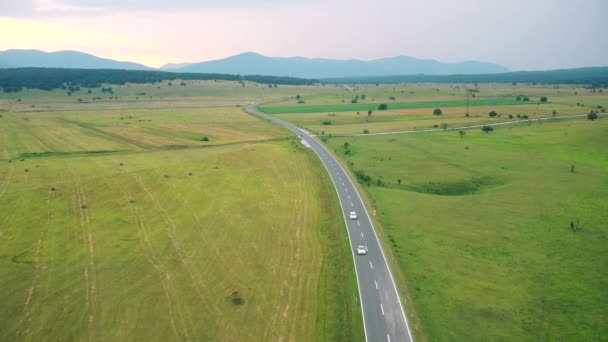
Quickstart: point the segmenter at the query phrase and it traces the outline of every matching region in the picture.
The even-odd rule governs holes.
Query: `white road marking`
[[[390,342],[390,337],[388,333],[387,336],[387,341]]]
[[[357,221],[357,225],[360,226],[360,221]]]
[[[382,314],[384,317],[384,313],[383,306],[384,305],[380,304]]]
[[[361,232],[361,237],[364,238],[363,232]]]
[[[373,269],[373,265],[371,261],[369,262],[370,264],[370,268]]]
[[[379,288],[376,280],[374,280],[375,286],[378,291]]]

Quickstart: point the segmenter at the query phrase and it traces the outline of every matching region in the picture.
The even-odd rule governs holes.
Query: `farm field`
[[[43,111],[66,110],[78,111],[102,109],[137,109],[148,108],[152,109],[165,108],[192,108],[245,105],[253,101],[260,101],[290,97],[299,94],[306,95],[332,93],[343,89],[335,85],[317,86],[301,86],[279,85],[275,88],[271,88],[267,85],[250,82],[222,81],[177,81],[170,82],[166,81],[152,84],[103,85],[99,88],[83,88],[73,93],[59,89],[50,91],[31,89],[17,93],[0,93],[0,109],[15,111]]]
[[[0,326],[4,340],[201,340],[218,341],[271,340],[363,340],[363,328],[351,256],[335,193],[317,157],[277,126],[251,117],[235,106],[201,106],[193,108],[133,108],[125,101],[101,103],[96,109],[67,110],[78,101],[66,103],[52,99],[55,94],[32,94],[28,91],[20,94],[21,102],[4,96],[0,101],[0,238],[0,299],[3,303]],[[248,94],[229,99],[230,102],[246,101]],[[30,105],[47,106],[47,110],[30,110]]]
[[[410,299],[428,340],[476,340],[516,340],[520,341],[551,340],[587,341],[603,339],[608,333],[606,322],[608,303],[606,291],[608,260],[606,246],[608,230],[608,121],[602,118],[596,121],[578,119],[499,127],[488,135],[478,129],[465,131],[463,138],[457,132],[325,138],[326,142],[360,180],[372,206],[376,209],[386,248],[391,251],[405,280],[400,290]]]
[[[447,127],[457,127],[545,117],[586,114],[592,111],[605,111],[608,107],[608,93],[580,86],[512,85],[482,84],[477,86],[451,85],[363,85],[350,90],[341,89],[337,92],[306,96],[300,96],[300,100],[292,99],[264,104],[263,110],[302,127],[313,133],[322,135],[374,133]],[[388,106],[388,110],[377,110],[381,102]],[[432,115],[436,107],[442,110],[440,115]],[[544,103],[539,102],[543,95],[549,100]],[[467,102],[467,89],[473,90]],[[497,112],[494,117],[489,116],[490,112]],[[523,101],[524,97],[528,97],[529,101]],[[355,99],[358,103],[349,103]]]

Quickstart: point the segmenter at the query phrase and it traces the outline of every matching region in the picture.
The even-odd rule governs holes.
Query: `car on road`
[[[360,255],[366,255],[367,253],[367,247],[363,245],[359,245],[358,247],[357,245],[357,254]]]
[[[357,219],[357,215],[355,211],[351,211],[349,215],[349,216],[351,220],[355,220]]]

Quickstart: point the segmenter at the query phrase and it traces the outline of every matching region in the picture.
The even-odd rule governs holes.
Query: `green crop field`
[[[336,195],[321,164],[313,153],[276,126],[245,114],[236,104],[255,100],[256,91],[228,97],[229,106],[218,107],[216,99],[229,90],[217,89],[191,103],[190,93],[182,97],[176,89],[171,103],[152,110],[152,104],[130,99],[105,100],[89,106],[65,94],[28,91],[0,98],[0,299],[2,306],[0,325],[3,340],[194,340],[219,341],[270,340],[363,340],[363,329],[352,260]]]
[[[338,112],[353,111],[359,111],[378,110],[379,103],[354,103],[352,104],[320,105],[314,106],[310,105],[279,107],[275,106],[261,107],[262,111],[269,114],[296,113]],[[402,109],[425,108],[448,107],[458,107],[467,106],[467,101],[440,101],[418,102],[397,102],[393,103],[383,102],[391,109]],[[521,103],[513,99],[491,99],[487,100],[477,100],[468,102],[469,106],[508,105],[513,105]]]
[[[608,259],[607,247],[608,227],[608,120],[592,121],[583,118],[501,127],[486,135],[478,129],[466,131],[462,138],[456,131],[382,136],[325,138],[327,143],[364,182],[362,186],[369,197],[371,206],[377,209],[379,225],[384,233],[385,246],[392,252],[405,279],[401,284],[402,293],[406,294],[425,335],[429,340],[522,341],[552,340],[569,341],[599,341],[607,336],[608,298],[606,294]]]
[[[591,111],[604,112],[608,109],[608,93],[580,86],[512,85],[485,84],[477,86],[469,85],[400,85],[360,86],[352,90],[338,89],[324,89],[324,93],[312,95],[301,95],[300,100],[290,99],[265,104],[263,108],[267,113],[278,113],[278,117],[302,127],[313,133],[320,135],[375,133],[428,129],[446,127],[451,128],[508,121],[587,114]],[[379,103],[387,103],[388,110],[377,110]],[[441,115],[433,115],[435,108],[441,109]],[[542,96],[546,96],[549,100],[544,103],[539,102]],[[354,104],[347,103],[354,99],[359,102]],[[466,92],[472,90],[468,100]],[[490,116],[490,112],[495,112],[496,116]],[[523,101],[526,96],[530,101]],[[297,104],[302,100],[305,104]]]

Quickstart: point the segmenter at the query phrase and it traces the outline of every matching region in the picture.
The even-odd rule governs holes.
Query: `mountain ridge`
[[[445,63],[432,59],[421,59],[403,55],[370,60],[348,59],[309,58],[305,57],[270,57],[254,52],[247,52],[216,60],[194,63],[168,63],[159,68],[153,68],[137,63],[108,59],[77,51],[68,51],[46,52],[38,50],[12,50],[0,51],[0,68],[37,67],[45,67],[87,69],[159,70],[172,72],[213,73],[251,75],[284,76],[302,78],[367,77],[371,76],[420,75],[487,74],[509,72],[509,68],[493,63],[470,61],[451,63]]]

